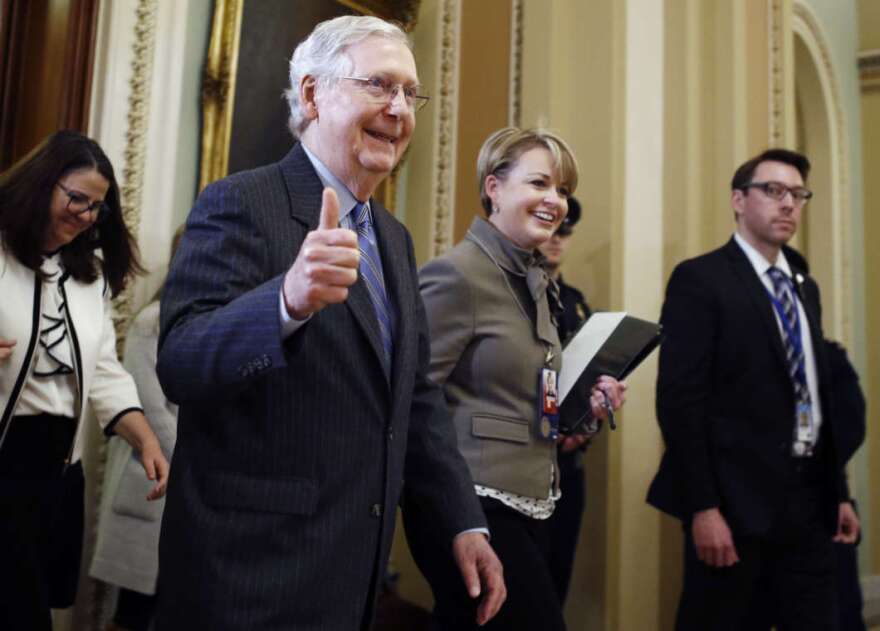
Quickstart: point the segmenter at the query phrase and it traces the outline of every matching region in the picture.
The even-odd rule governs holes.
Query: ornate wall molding
[[[522,73],[523,27],[523,0],[512,0],[511,54],[510,70],[509,119],[509,124],[517,127],[521,125],[521,95]]]
[[[853,341],[853,322],[850,307],[852,300],[851,219],[849,214],[851,193],[851,184],[849,180],[849,161],[847,128],[837,73],[826,37],[818,20],[809,7],[801,0],[794,0],[792,29],[803,41],[813,57],[826,97],[826,107],[829,113],[829,125],[831,148],[832,179],[834,186],[831,197],[833,230],[831,238],[836,240],[832,249],[838,271],[834,278],[840,282],[839,300],[833,312],[836,316],[831,334],[839,333],[845,345],[850,346]]]
[[[768,3],[769,19],[769,110],[770,114],[769,129],[769,146],[785,146],[786,114],[785,100],[786,92],[785,72],[786,40],[784,8],[784,0],[772,0]]]
[[[435,184],[433,210],[434,223],[432,231],[431,258],[440,255],[452,245],[453,209],[455,186],[455,164],[458,79],[460,15],[459,0],[443,0],[441,9],[440,30],[440,48],[439,99],[437,133],[437,151],[434,180]]]
[[[132,45],[132,56],[124,150],[120,181],[121,204],[124,220],[133,234],[138,234],[142,212],[145,164],[152,80],[158,0],[137,0]],[[100,631],[109,615],[107,611],[110,599],[110,587],[99,581],[90,578],[80,586],[79,610],[75,612],[74,627]],[[104,473],[107,457],[105,440],[97,445],[96,477],[94,487],[93,521],[86,524],[86,540],[84,546],[85,551],[93,551],[97,533]],[[114,301],[114,325],[117,337],[117,351],[121,354],[128,325],[134,314],[133,283],[129,282],[126,288]]]
[[[144,181],[144,170],[147,147],[147,135],[149,123],[149,110],[155,40],[157,0],[138,0],[132,48],[133,52],[128,107],[126,139],[120,189],[122,213],[126,223],[133,234],[139,234]],[[114,323],[117,334],[117,350],[121,356],[128,322],[133,314],[133,286],[130,282],[127,287],[114,301]]]

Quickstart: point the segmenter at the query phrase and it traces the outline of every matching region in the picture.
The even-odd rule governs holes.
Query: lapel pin
[[[798,284],[803,284],[804,280],[804,278],[802,274],[798,273],[795,274],[795,279]]]

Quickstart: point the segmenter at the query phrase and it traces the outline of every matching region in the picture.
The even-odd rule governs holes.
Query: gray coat
[[[552,354],[549,368],[561,369],[561,350],[557,332],[551,321],[547,295],[533,288],[545,273],[538,266],[533,253],[516,247],[489,223],[477,217],[462,242],[445,254],[429,262],[420,271],[420,288],[428,317],[431,339],[431,378],[442,385],[455,422],[459,447],[477,484],[530,497],[547,499],[554,477],[556,451],[554,442],[540,436],[538,380],[549,350]]]
[[[154,594],[158,571],[158,542],[164,498],[149,503],[145,498],[154,483],[146,478],[137,455],[126,441],[114,436],[109,443],[96,547],[89,575],[111,584],[146,594]],[[156,375],[156,348],[159,330],[159,302],[152,302],[140,312],[130,326],[125,342],[124,365],[134,379],[149,423],[158,437],[163,453],[170,462],[176,438],[177,406],[165,399]]]

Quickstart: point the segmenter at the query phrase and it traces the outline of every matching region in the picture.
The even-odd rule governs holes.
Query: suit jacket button
[[[382,513],[382,506],[377,503],[371,506],[370,511],[371,516],[377,518],[381,517]]]

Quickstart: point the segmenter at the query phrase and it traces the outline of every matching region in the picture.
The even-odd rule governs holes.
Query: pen
[[[607,392],[603,390],[602,391],[604,399],[604,406],[607,412],[608,418],[609,426],[611,430],[615,430],[616,426],[613,409],[610,402]]]

